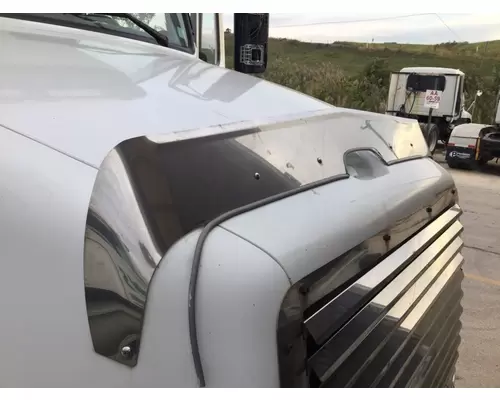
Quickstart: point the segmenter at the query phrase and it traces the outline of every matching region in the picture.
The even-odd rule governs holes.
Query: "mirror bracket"
[[[234,13],[234,69],[239,72],[250,74],[257,74],[265,72],[267,65],[267,57],[269,30],[269,14],[255,13]]]

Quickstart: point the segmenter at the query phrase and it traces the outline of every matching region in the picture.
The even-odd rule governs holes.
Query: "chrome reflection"
[[[87,310],[94,348],[97,353],[131,366],[136,365],[140,346],[140,338],[148,288],[154,271],[163,256],[176,241],[191,231],[203,226],[221,214],[257,201],[323,179],[323,171],[302,175],[306,178],[299,182],[290,174],[281,172],[270,162],[263,159],[233,138],[203,141],[157,144],[142,138],[123,143],[106,157],[96,179],[88,213],[85,237],[84,269]],[[315,158],[305,168],[318,169]],[[256,172],[261,177],[257,181]]]
[[[96,181],[90,205],[85,236],[85,289],[89,322],[95,351],[129,365],[134,365],[137,359],[142,321],[148,286],[155,268],[161,258],[159,246],[144,217],[140,202],[133,186],[123,155],[117,150],[112,150],[102,165]],[[129,353],[122,350],[126,347],[130,347]]]
[[[160,136],[148,136],[147,139],[155,143],[164,143],[182,140],[189,140],[214,135],[223,134],[242,137],[241,143],[252,148],[254,142],[247,136],[251,133],[269,132],[282,133],[290,143],[285,147],[299,152],[301,148],[296,145],[305,140],[315,142],[315,146],[311,146],[308,150],[314,150],[320,153],[324,150],[334,151],[336,155],[355,148],[372,148],[378,152],[386,163],[391,164],[404,160],[429,156],[428,148],[417,121],[339,108],[329,108],[324,110],[284,116],[277,120],[273,118],[261,121],[245,121],[223,125],[213,126],[201,129],[182,131]],[[261,157],[267,158],[266,153],[260,152]],[[332,157],[332,153],[328,153],[324,156]],[[260,149],[269,143],[259,145]],[[279,136],[274,135],[273,141]]]

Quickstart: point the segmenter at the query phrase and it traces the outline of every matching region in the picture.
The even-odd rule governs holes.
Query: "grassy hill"
[[[407,66],[429,66],[459,68],[467,74],[466,79],[466,106],[479,88],[485,94],[478,100],[473,117],[478,122],[491,123],[494,113],[496,95],[500,87],[500,40],[486,43],[444,43],[436,45],[417,45],[392,43],[378,44],[371,44],[348,42],[337,42],[330,44],[301,42],[294,40],[271,38],[269,42],[268,70],[264,73],[264,78],[321,99],[335,105],[379,112],[384,112],[387,94],[389,73]],[[226,52],[227,66],[232,67],[233,36],[226,33]]]

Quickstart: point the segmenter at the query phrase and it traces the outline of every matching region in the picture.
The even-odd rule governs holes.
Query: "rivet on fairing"
[[[121,348],[120,353],[124,358],[129,359],[131,358],[132,354],[132,350],[130,346],[125,346]]]

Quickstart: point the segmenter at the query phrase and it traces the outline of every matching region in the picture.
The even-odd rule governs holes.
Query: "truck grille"
[[[308,317],[302,320],[301,334],[304,341],[303,354],[305,363],[303,371],[304,383],[311,387],[440,387],[449,385],[452,379],[460,341],[461,289],[463,257],[460,253],[463,243],[460,237],[463,228],[459,220],[461,209],[455,205],[390,254],[339,294]]]

